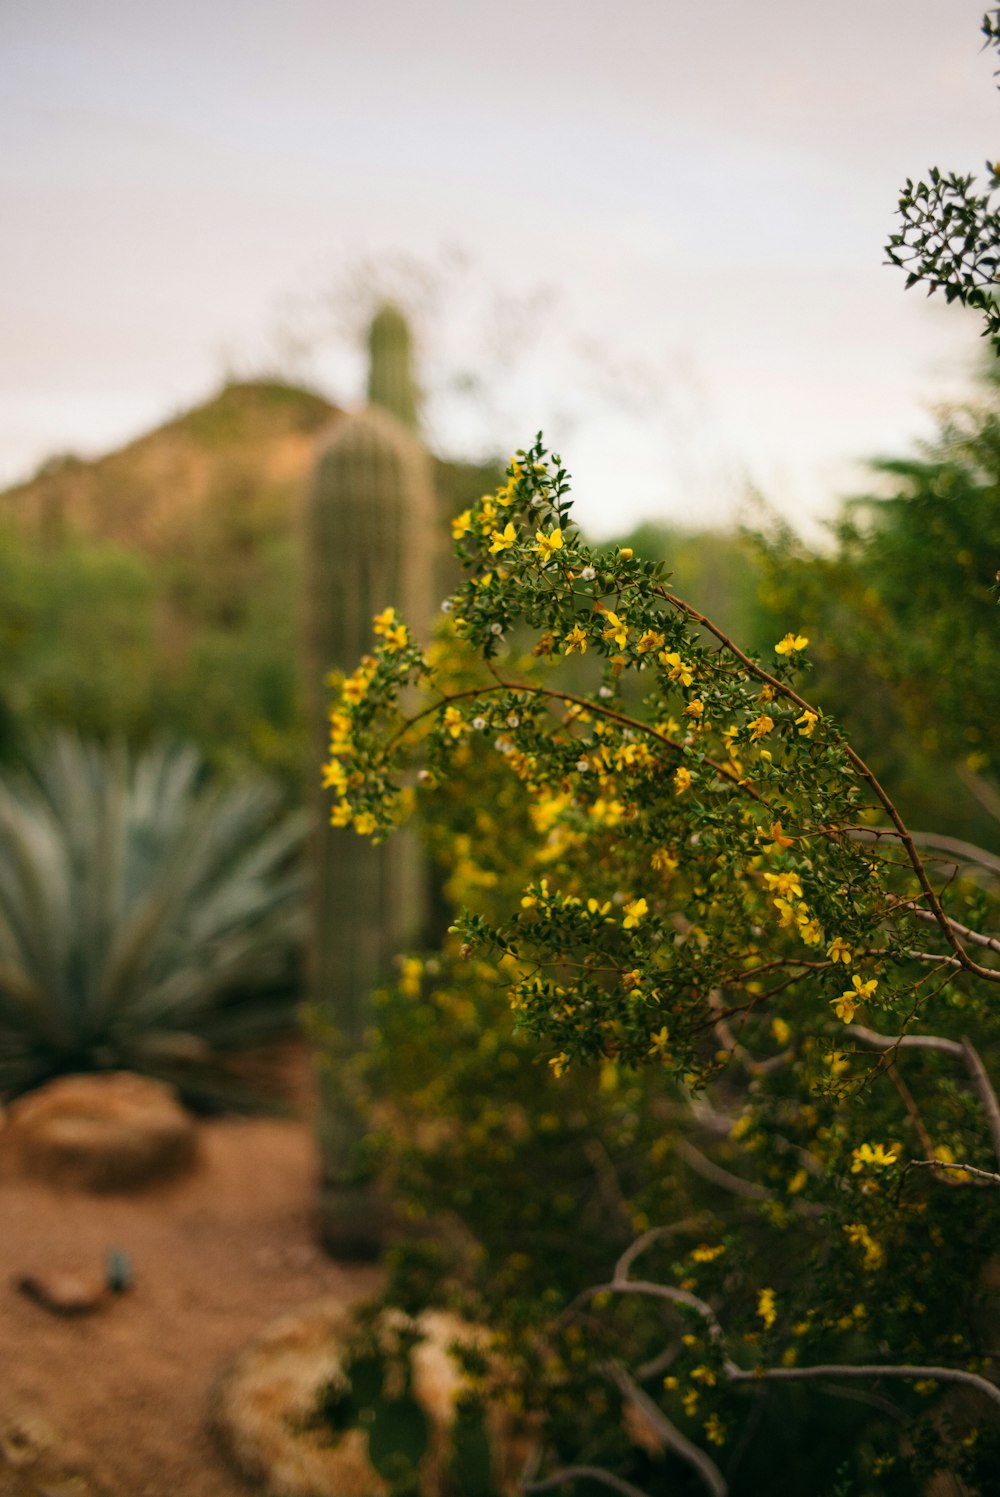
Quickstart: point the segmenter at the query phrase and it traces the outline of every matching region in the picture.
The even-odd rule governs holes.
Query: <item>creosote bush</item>
[[[810,641],[792,625],[764,661],[749,655],[671,588],[664,566],[637,560],[626,547],[599,558],[573,527],[566,471],[539,441],[510,464],[505,484],[452,522],[466,579],[444,603],[444,635],[425,653],[391,606],[376,617],[374,648],[338,689],[327,769],[334,821],[380,840],[417,804],[444,817],[433,837],[452,843],[453,893],[468,904],[436,962],[405,966],[390,1012],[459,1005],[457,978],[470,1005],[488,988],[505,996],[512,1043],[536,1042],[553,1083],[573,1086],[595,1064],[608,1091],[645,1072],[652,1099],[632,1109],[661,1128],[641,1159],[650,1178],[681,1182],[674,1220],[662,1199],[603,1280],[575,1289],[548,1252],[521,1298],[491,1281],[489,1314],[518,1377],[507,1395],[545,1421],[525,1491],[578,1480],[577,1490],[656,1491],[664,1461],[679,1492],[917,1491],[940,1469],[985,1493],[999,1457],[995,1245],[1000,1113],[989,1078],[997,1047],[997,861],[969,846],[942,852],[919,836],[839,729],[803,692]],[[546,1227],[557,1217],[557,1170],[537,1183]],[[447,1096],[456,1057],[443,1053],[426,1093]],[[497,1064],[491,1105],[503,1117],[506,1069]]]

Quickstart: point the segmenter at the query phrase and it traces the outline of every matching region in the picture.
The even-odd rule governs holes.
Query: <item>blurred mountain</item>
[[[286,523],[296,509],[313,459],[317,437],[341,412],[316,393],[277,382],[228,383],[217,395],[116,451],[92,461],[68,456],[49,459],[31,479],[0,494],[0,513],[40,540],[58,541],[68,534],[156,553],[189,547],[206,524],[215,531],[220,509],[235,541]]]
[[[343,412],[317,393],[275,381],[228,383],[217,395],[110,454],[89,461],[70,456],[52,458],[29,480],[0,493],[0,739],[0,760],[17,754],[33,733],[55,726],[140,744],[168,734],[194,740],[213,763],[236,768],[263,766],[295,784],[307,759],[302,702],[302,540],[299,517],[318,449]],[[438,585],[443,595],[452,584],[447,520],[497,483],[500,469],[431,458],[441,517]]]

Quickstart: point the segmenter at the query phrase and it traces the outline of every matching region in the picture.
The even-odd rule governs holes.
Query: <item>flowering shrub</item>
[[[504,485],[452,522],[466,580],[444,604],[445,635],[425,653],[386,599],[371,652],[338,689],[326,775],[335,822],[380,839],[417,804],[444,809],[452,892],[466,906],[436,967],[404,968],[400,994],[442,1011],[491,987],[504,994],[513,1028],[496,1046],[540,1043],[553,1086],[578,1086],[577,1071],[596,1064],[608,1091],[643,1069],[661,1100],[660,1139],[643,1156],[651,1177],[698,1175],[698,1190],[676,1192],[694,1214],[632,1220],[638,1235],[606,1280],[569,1297],[541,1294],[533,1317],[495,1300],[490,1309],[520,1379],[509,1392],[545,1417],[528,1491],[566,1480],[634,1493],[668,1460],[679,1491],[856,1490],[912,1491],[942,1467],[983,1492],[999,1455],[994,1246],[1000,1112],[988,1076],[997,1046],[997,860],[966,845],[938,850],[909,828],[887,792],[834,723],[802,693],[810,640],[793,627],[758,661],[672,590],[664,566],[638,560],[626,546],[603,558],[586,546],[572,522],[567,473],[539,440],[510,464]],[[494,1107],[503,1118],[505,1068],[496,1067]],[[445,1095],[449,1061],[426,1085]],[[561,1181],[548,1179],[551,1224]],[[836,1430],[821,1406],[836,1398]]]

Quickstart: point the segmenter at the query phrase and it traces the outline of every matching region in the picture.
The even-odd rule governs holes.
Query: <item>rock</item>
[[[132,1190],[163,1179],[191,1165],[195,1156],[195,1122],[181,1106],[170,1088],[151,1079],[123,1072],[58,1078],[11,1104],[0,1134],[0,1157],[18,1173],[53,1185],[98,1192]]]
[[[72,1273],[54,1273],[27,1275],[15,1281],[20,1292],[53,1313],[68,1316],[92,1313],[109,1301],[109,1291],[104,1280]]]
[[[350,1397],[351,1348],[358,1341],[359,1328],[351,1313],[336,1299],[323,1299],[279,1320],[256,1337],[221,1374],[212,1394],[211,1425],[224,1450],[245,1478],[279,1497],[389,1497],[392,1487],[369,1460],[368,1431],[359,1421],[338,1431],[318,1412],[331,1391]],[[414,1322],[400,1312],[386,1311],[378,1322],[379,1344],[395,1342],[400,1334],[417,1329],[423,1334],[410,1354],[410,1390],[428,1424],[426,1452],[418,1465],[422,1497],[438,1497],[444,1492],[462,1376],[447,1348],[457,1340],[485,1343],[484,1333],[443,1312],[426,1312]],[[526,1454],[526,1442],[494,1408],[486,1423],[497,1492],[514,1496]]]

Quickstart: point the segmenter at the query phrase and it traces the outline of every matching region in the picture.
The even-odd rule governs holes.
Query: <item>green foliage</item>
[[[51,723],[92,735],[117,730],[135,737],[149,733],[153,714],[146,669],[154,648],[153,579],[145,560],[113,545],[70,542],[54,551],[39,546],[8,523],[0,531],[0,646],[5,666],[0,690],[0,755],[9,756],[16,750],[26,724]]]
[[[547,1470],[599,1467],[643,1489],[702,1490],[704,1472],[730,1493],[872,1490],[913,1493],[941,1469],[985,1494],[995,1472],[996,1204],[1000,1134],[989,1074],[999,1064],[996,860],[967,847],[957,863],[926,858],[898,808],[837,724],[798,686],[810,641],[795,618],[764,664],[674,591],[661,566],[622,547],[598,556],[572,526],[566,470],[539,444],[513,461],[505,485],[455,522],[467,578],[448,602],[452,636],[425,654],[405,631],[380,638],[339,691],[328,774],[337,818],[380,838],[407,814],[414,768],[427,817],[440,816],[450,895],[467,905],[444,952],[404,968],[380,1015],[384,1057],[405,1100],[382,1145],[413,1216],[449,1205],[477,1244],[464,1275],[437,1249],[438,1292],[470,1295],[477,1316],[495,1325],[522,1403],[539,1414]],[[572,1173],[592,1142],[600,1144],[607,1220],[590,1215],[592,1177]],[[573,1117],[587,1062],[602,1078],[575,1138]],[[609,1238],[628,1221],[639,1237],[614,1268]],[[556,1150],[543,1123],[546,1085],[559,1095]],[[609,1098],[621,1127],[583,1136]],[[411,1254],[424,1293],[434,1275],[433,1254]],[[423,1176],[394,1138],[424,1146]],[[566,687],[566,656],[588,675]],[[504,1215],[517,1251],[501,1258]]]
[[[0,1093],[9,1097],[62,1073],[127,1068],[175,1082],[191,1097],[210,1096],[222,1087],[219,1057],[291,1027],[297,990],[302,891],[298,857],[303,833],[301,817],[281,815],[279,792],[262,781],[225,787],[209,781],[195,751],[163,746],[135,756],[60,736],[32,752],[29,768],[0,784]]]
[[[983,313],[983,336],[988,337],[996,353],[1000,355],[1000,311],[994,289],[1000,264],[1000,214],[992,205],[992,193],[1000,183],[1000,163],[986,161],[991,186],[985,194],[974,193],[975,177],[931,168],[928,182],[907,179],[897,206],[903,228],[890,236],[886,250],[889,262],[907,271],[906,289],[916,284],[926,285],[929,296],[941,289],[948,303],[955,302]],[[981,29],[988,46],[1000,48],[1000,7],[984,15]]]
[[[833,527],[834,549],[815,554],[784,527],[760,543],[771,618],[793,618],[812,640],[816,701],[844,722],[855,743],[879,775],[891,779],[900,800],[925,828],[998,845],[1000,831],[988,809],[1000,806],[997,781],[1000,753],[995,726],[1000,719],[1000,676],[995,669],[1000,623],[992,595],[1000,554],[1000,417],[993,394],[989,403],[948,414],[938,437],[919,458],[874,463],[887,492],[850,501]]]
[[[380,1477],[390,1484],[392,1497],[422,1497],[421,1468],[432,1445],[431,1419],[414,1393],[412,1354],[422,1339],[419,1329],[396,1325],[394,1332],[387,1335],[385,1324],[362,1327],[340,1379],[326,1387],[317,1415],[335,1441],[350,1429],[360,1429],[365,1434],[368,1459]],[[492,1468],[492,1455],[482,1399],[468,1394],[458,1402],[449,1436],[447,1456],[434,1489],[444,1497],[496,1497]],[[457,1361],[462,1351],[457,1346],[451,1353]]]
[[[641,560],[656,562],[669,556],[674,589],[684,595],[698,598],[702,610],[732,637],[755,649],[765,649],[770,640],[773,623],[758,602],[761,573],[760,561],[752,545],[742,535],[716,530],[694,530],[648,520],[632,531],[599,548],[602,555],[611,557],[617,548],[631,548]]]

